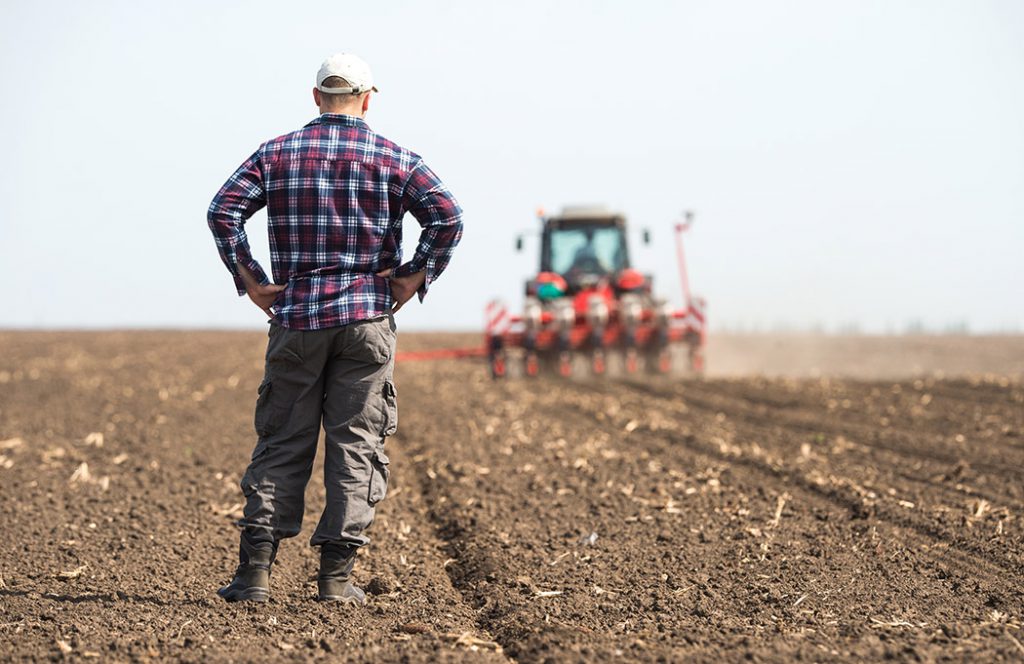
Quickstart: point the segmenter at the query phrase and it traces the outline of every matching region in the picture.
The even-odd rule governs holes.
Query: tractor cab
[[[580,215],[564,214],[546,220],[543,232],[540,271],[558,274],[564,279],[572,290],[589,287],[604,278],[612,277],[630,266],[625,233],[625,220],[621,216],[586,214]]]
[[[568,207],[560,215],[543,218],[539,272],[538,277],[527,283],[527,295],[537,295],[540,288],[543,292],[544,283],[558,283],[563,295],[572,295],[598,287],[609,287],[624,275],[632,275],[635,271],[631,270],[626,235],[626,218],[620,214],[612,213],[601,207]]]

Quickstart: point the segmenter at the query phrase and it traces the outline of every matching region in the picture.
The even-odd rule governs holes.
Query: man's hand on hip
[[[239,265],[239,272],[245,286],[249,298],[270,318],[274,318],[274,314],[270,308],[280,293],[286,289],[286,285],[270,284],[260,284],[252,273],[243,266]]]
[[[247,287],[247,294],[252,301],[271,318],[274,318],[274,314],[270,308],[281,292],[285,290],[286,285],[272,284],[263,285],[257,284],[252,287]]]
[[[388,269],[378,273],[377,276],[384,277],[390,277],[391,292],[394,302],[392,313],[397,312],[417,291],[425,282],[426,272],[422,271],[410,275],[399,277],[391,276],[392,270]]]

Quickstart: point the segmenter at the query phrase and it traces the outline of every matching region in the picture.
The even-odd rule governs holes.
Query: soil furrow
[[[857,483],[842,477],[829,483],[823,476],[814,477],[787,469],[785,466],[754,457],[735,446],[731,453],[722,452],[720,447],[704,442],[692,434],[676,435],[662,431],[652,431],[651,436],[663,438],[668,444],[681,443],[703,454],[714,456],[722,460],[745,466],[760,472],[766,476],[776,478],[786,486],[797,486],[845,508],[853,515],[861,518],[872,517],[915,532],[928,538],[921,543],[931,546],[959,547],[963,550],[948,549],[945,555],[966,560],[960,567],[966,573],[976,574],[979,568],[988,570],[981,578],[1002,585],[1000,580],[1006,573],[1017,575],[1024,573],[1024,568],[1019,560],[1007,559],[1006,555],[974,541],[965,540],[956,532],[937,523],[919,520],[874,501],[866,501],[862,491],[858,491]],[[638,411],[630,415],[643,416]]]
[[[928,454],[915,456],[917,475],[904,470],[902,459],[906,457],[902,450],[845,439],[840,444],[844,457],[851,456],[863,461],[866,466],[944,493],[956,501],[982,498],[994,504],[1019,510],[1024,504],[1024,492],[1019,482],[1006,482],[994,478],[987,484],[993,488],[981,488],[975,483],[967,484],[970,476],[979,481],[987,481],[988,477],[977,477],[977,471],[967,461],[971,456],[964,451],[956,457],[956,463],[938,462]],[[630,382],[624,383],[629,389],[642,392],[645,397],[658,399],[676,414],[686,414],[690,405],[711,414],[721,413],[752,425],[752,432],[779,430],[796,431],[803,435],[794,438],[787,447],[790,455],[801,453],[801,446],[811,441],[820,445],[820,436],[829,429],[821,424],[827,415],[809,419],[810,424],[802,423],[791,427],[791,418],[766,412],[753,411],[740,404],[733,402],[724,407],[702,401],[696,394],[712,387],[707,381],[689,384],[685,389],[685,398],[677,388],[666,395],[649,386]],[[759,401],[782,403],[780,399],[762,396]],[[868,437],[876,439],[889,434],[887,430]],[[880,464],[881,459],[891,460],[890,464]],[[842,461],[833,458],[833,463],[844,465]],[[925,463],[932,465],[930,469],[923,467]],[[951,487],[945,482],[955,482]],[[933,433],[930,440],[937,439]]]
[[[721,399],[709,398],[699,390],[690,390],[684,398],[687,404],[712,412],[723,412],[730,417],[747,421],[754,426],[779,426],[812,434],[842,435],[876,448],[913,459],[932,463],[945,464],[947,468],[954,466],[963,460],[961,454],[936,450],[946,447],[943,436],[916,431],[874,426],[853,422],[835,422],[828,418],[805,413],[794,414],[785,412],[765,413],[743,406],[742,401],[731,398]],[[1009,478],[1019,478],[1024,476],[1024,468],[1014,456],[1000,461],[988,453],[972,456],[972,467]],[[632,384],[632,388],[649,391],[647,387]]]
[[[927,483],[933,478],[962,472],[962,467],[968,463],[971,471],[984,470],[992,474],[1017,478],[1024,477],[1024,468],[1019,469],[1015,464],[1001,464],[977,461],[975,455],[963,450],[953,453],[934,453],[934,445],[945,446],[945,435],[922,431],[916,433],[888,428],[876,429],[850,422],[835,424],[828,413],[801,412],[798,416],[785,412],[767,412],[744,405],[743,400],[730,396],[706,398],[703,393],[714,390],[708,382],[691,383],[684,395],[676,393],[667,395],[648,385],[627,382],[622,384],[649,397],[676,403],[675,409],[694,407],[713,415],[720,413],[733,420],[746,423],[756,430],[782,429],[816,437],[827,435],[849,437],[845,444],[847,449],[858,451],[863,447],[932,465],[932,469],[924,477],[914,476],[915,481]],[[993,482],[1006,490],[1006,494],[995,494],[976,488],[978,495],[1002,502],[1008,500],[1019,506],[1022,494],[1019,483],[1001,481]],[[901,444],[891,444],[884,442],[894,437],[905,442]],[[901,467],[901,463],[897,460],[893,467]],[[865,451],[862,456],[872,456]]]

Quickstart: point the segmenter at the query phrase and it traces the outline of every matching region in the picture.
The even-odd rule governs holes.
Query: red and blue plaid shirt
[[[267,205],[272,270],[275,282],[287,285],[272,307],[277,322],[286,327],[306,330],[340,326],[388,313],[392,306],[389,280],[375,274],[391,267],[396,277],[426,271],[425,283],[419,291],[419,300],[447,265],[462,233],[461,209],[449,191],[419,156],[372,132],[362,119],[342,114],[324,114],[301,129],[264,143],[226,182],[212,201],[207,217],[222,259],[233,275],[239,296],[246,293],[238,268],[242,265],[264,284],[270,283],[265,272],[252,256],[244,228],[247,218]],[[401,265],[402,221],[405,212],[411,212],[423,229],[413,259]]]

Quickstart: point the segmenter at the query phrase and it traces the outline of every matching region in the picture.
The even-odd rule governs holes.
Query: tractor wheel
[[[558,362],[559,375],[566,378],[572,376],[572,354],[566,351],[564,351],[559,354],[559,364]]]
[[[672,370],[673,360],[670,346],[666,346],[660,350],[657,357],[657,373],[662,374],[669,374]]]
[[[507,372],[506,360],[504,352],[500,352],[493,353],[490,358],[490,363],[492,378],[497,379],[505,378]]]
[[[705,369],[705,360],[703,351],[703,347],[697,344],[691,344],[689,350],[689,356],[690,368],[694,375],[703,377]]]
[[[525,374],[529,377],[536,377],[539,372],[539,362],[536,353],[530,353],[525,356]]]
[[[625,358],[625,370],[627,374],[634,374],[638,371],[639,365],[637,352],[633,347],[627,350]]]

